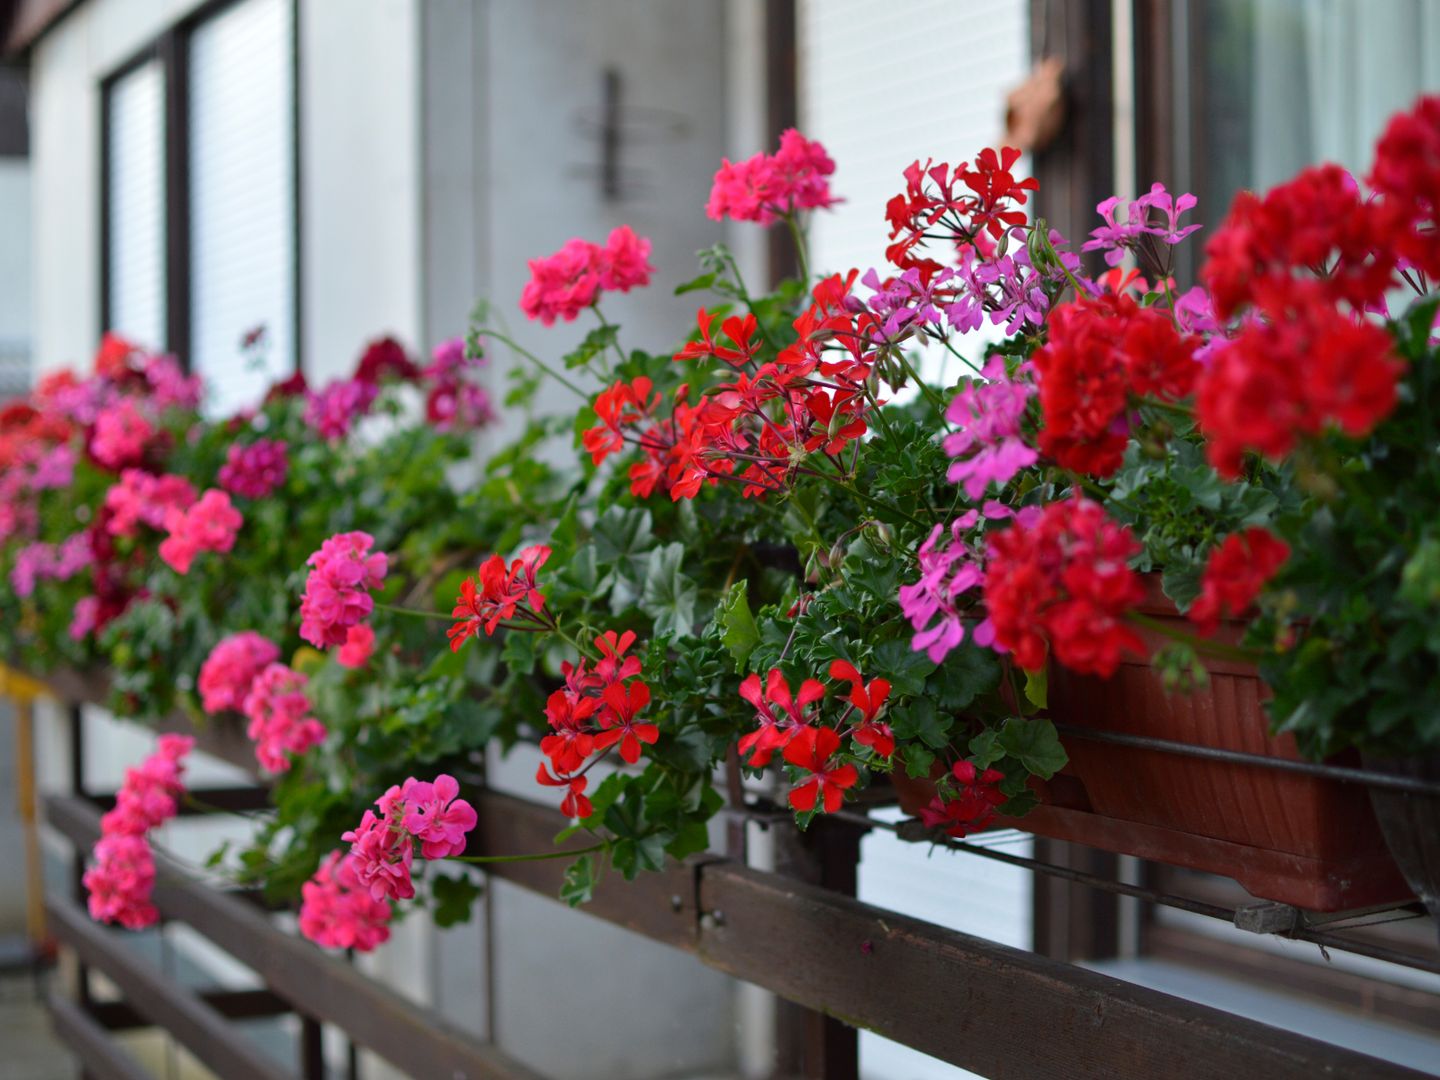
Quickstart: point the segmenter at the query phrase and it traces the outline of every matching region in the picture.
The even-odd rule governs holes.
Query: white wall
[[[421,172],[419,157],[419,0],[300,0],[302,363],[320,380],[349,371],[367,339],[389,331],[412,343],[420,338],[419,215]],[[35,172],[33,270],[37,369],[88,364],[99,336],[100,80],[179,18],[196,8],[202,0],[91,0],[59,23],[37,46],[32,57],[32,163]]]

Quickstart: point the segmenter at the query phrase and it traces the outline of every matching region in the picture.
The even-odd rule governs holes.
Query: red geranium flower
[[[525,549],[507,567],[500,555],[493,555],[480,566],[476,579],[466,578],[451,615],[457,620],[447,632],[453,652],[458,650],[465,640],[477,634],[483,626],[486,636],[492,635],[501,622],[515,617],[521,603],[527,604],[529,610],[520,612],[534,622],[541,623],[537,613],[543,609],[545,597],[538,589],[537,571],[550,557],[551,548],[545,545],[535,545]]]
[[[927,807],[920,811],[920,819],[929,828],[943,827],[949,836],[962,838],[970,832],[985,828],[994,820],[996,808],[1006,802],[1006,797],[997,787],[1005,775],[992,767],[979,774],[973,763],[963,760],[955,762],[952,773],[959,792],[954,797],[947,798],[938,793]]]
[[[603,700],[606,707],[598,719],[603,730],[594,738],[594,748],[601,751],[619,742],[621,759],[632,765],[639,760],[642,751],[641,744],[653,745],[659,738],[659,729],[654,723],[636,723],[636,717],[649,703],[651,696],[647,683],[637,680],[627,686],[617,682],[607,686],[603,694]]]
[[[785,747],[784,756],[786,762],[815,775],[790,791],[789,804],[797,811],[804,812],[814,810],[818,802],[822,802],[826,813],[837,812],[843,803],[843,793],[858,781],[858,771],[853,764],[836,764],[833,759],[840,746],[840,735],[829,727],[811,728],[807,727],[799,730]]]
[[[596,738],[588,729],[586,721],[600,707],[600,700],[593,697],[572,698],[565,690],[557,690],[547,699],[546,712],[547,719],[554,733],[541,739],[539,748],[552,762],[557,772],[563,775],[577,771],[596,747]]]
[[[743,681],[739,689],[740,696],[756,709],[761,728],[739,739],[738,750],[742,757],[753,750],[753,756],[748,763],[751,767],[760,768],[768,764],[775,750],[785,747],[797,732],[805,728],[807,722],[806,707],[824,698],[825,687],[814,679],[803,680],[797,700],[793,695],[781,669],[769,670],[762,696],[760,675],[752,674]],[[783,710],[784,716],[777,715],[771,703]]]
[[[673,358],[677,361],[716,357],[736,367],[743,367],[749,363],[759,348],[759,342],[753,339],[759,325],[754,314],[727,317],[721,324],[720,331],[735,347],[729,348],[715,344],[711,336],[710,329],[713,317],[702,307],[697,314],[700,339],[686,344]]]
[[[860,715],[860,721],[851,734],[857,744],[869,747],[881,757],[890,757],[894,752],[895,740],[889,725],[876,719],[883,710],[891,688],[890,682],[883,678],[877,678],[866,684],[858,670],[848,661],[837,659],[831,664],[830,677],[851,682],[851,692],[847,699]]]
[[[1213,633],[1224,616],[1239,617],[1248,609],[1268,581],[1274,576],[1289,557],[1290,547],[1263,527],[1252,527],[1241,533],[1230,534],[1209,556],[1201,581],[1201,594],[1190,607],[1187,616],[1206,635]]]
[[[591,802],[584,794],[589,781],[586,776],[566,777],[558,777],[552,776],[542,761],[538,768],[536,779],[539,784],[546,786],[564,787],[568,789],[560,805],[561,812],[571,819],[584,819],[590,817],[594,809]]]
[[[1080,674],[1112,675],[1126,650],[1144,656],[1145,645],[1123,618],[1145,595],[1139,576],[1127,564],[1141,548],[1128,529],[1110,520],[1098,503],[1079,497],[1047,505],[1037,520],[1028,527],[1018,522],[990,534],[983,593],[998,644],[1012,653],[1017,664],[1027,671],[1041,670],[1052,647],[1058,660]]]

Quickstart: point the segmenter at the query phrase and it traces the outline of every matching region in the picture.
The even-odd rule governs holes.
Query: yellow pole
[[[40,948],[47,940],[44,914],[41,854],[36,816],[33,699],[26,697],[12,698],[15,709],[15,732],[17,779],[16,792],[19,814],[24,835],[26,871],[26,921],[28,936],[33,946]]]

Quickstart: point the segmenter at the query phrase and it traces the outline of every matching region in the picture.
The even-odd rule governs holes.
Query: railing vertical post
[[[69,725],[69,784],[72,795],[82,799],[88,796],[85,777],[84,717],[82,704],[72,701],[67,704]],[[72,885],[75,901],[84,906],[87,902],[86,891],[83,884],[86,860],[85,852],[76,845],[72,855]],[[92,1013],[93,999],[89,978],[89,968],[83,963],[76,963],[77,1003],[85,1013]]]
[[[324,1080],[326,1073],[323,1040],[323,1026],[320,1021],[308,1015],[301,1014],[300,1073],[304,1080]]]
[[[827,1015],[782,1000],[777,1003],[776,1024],[776,1076],[781,1077],[803,1077],[807,1080],[859,1080],[858,1033],[851,1027]],[[864,827],[819,817],[804,834],[788,826],[777,828],[775,847],[776,871],[853,898],[857,893],[860,844]]]

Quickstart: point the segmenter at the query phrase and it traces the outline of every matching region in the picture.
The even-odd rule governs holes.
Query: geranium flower
[[[984,579],[984,598],[998,644],[1011,652],[1018,666],[1028,671],[1041,670],[1051,647],[1060,662],[1080,674],[1112,675],[1125,652],[1145,656],[1145,645],[1124,618],[1143,598],[1144,586],[1127,561],[1141,549],[1129,529],[1110,520],[1101,506],[1081,496],[1049,504],[1032,524],[1018,523],[988,535],[988,559]]]
[[[1210,553],[1201,580],[1201,592],[1187,612],[1187,617],[1206,635],[1214,633],[1222,617],[1238,618],[1246,612],[1267,583],[1281,568],[1290,555],[1290,546],[1265,529],[1257,526],[1227,536],[1222,544]]]
[[[389,938],[388,924],[392,915],[391,906],[383,900],[376,899],[360,881],[351,856],[337,849],[325,859],[310,880],[302,886],[302,902],[298,917],[298,926],[303,936],[322,947],[369,952]]]
[[[594,749],[602,750],[619,743],[621,758],[628,764],[634,764],[640,759],[643,744],[652,745],[658,741],[659,729],[654,723],[637,723],[637,715],[649,704],[651,696],[648,685],[636,679],[627,685],[615,681],[605,688],[602,699],[605,707],[597,719],[602,730],[594,737]]]
[[[355,669],[364,667],[368,662],[372,654],[375,640],[374,630],[365,622],[349,627],[344,644],[336,652],[336,662],[345,667]]]
[[[895,740],[889,725],[877,720],[885,706],[891,687],[889,679],[877,678],[866,684],[858,670],[849,661],[838,659],[833,661],[830,670],[831,677],[851,682],[851,692],[847,699],[860,716],[851,735],[857,744],[871,748],[880,757],[890,757],[894,752]]]
[[[473,830],[478,820],[475,810],[469,802],[459,797],[459,785],[453,776],[441,774],[431,783],[411,778],[401,787],[405,810],[402,820],[403,827],[421,842],[421,853],[427,859],[438,859],[463,853],[466,846],[466,834]]]
[[[561,812],[572,820],[582,820],[591,816],[593,809],[592,803],[584,793],[588,784],[587,776],[560,777],[552,776],[546,767],[546,763],[541,762],[538,768],[536,779],[542,786],[565,787],[567,791],[560,805]]]
[[[202,700],[202,709],[212,716],[225,711],[241,711],[257,675],[281,656],[279,647],[255,631],[244,631],[224,637],[213,648],[202,665],[197,684]]]
[[[808,707],[823,699],[825,692],[823,684],[813,679],[803,680],[797,697],[793,695],[782,671],[777,668],[768,671],[762,695],[760,675],[751,673],[740,685],[739,695],[755,708],[760,725],[757,730],[742,737],[737,744],[740,756],[753,753],[748,764],[753,768],[761,768],[768,764],[775,750],[784,748],[809,721]],[[777,714],[774,707],[781,709],[784,715]]]
[[[389,560],[385,553],[371,551],[375,539],[367,533],[356,531],[334,535],[306,560],[311,567],[301,605],[300,636],[319,648],[346,644],[350,629],[369,617],[375,606],[370,592],[383,586]]]
[[[225,553],[233,548],[236,536],[244,521],[243,515],[232,506],[229,495],[216,489],[209,489],[191,506],[183,511],[172,507],[167,514],[166,525],[169,534],[159,547],[159,554],[162,560],[179,574],[187,574],[195,557],[202,551]]]
[[[844,792],[858,782],[858,771],[853,764],[836,764],[834,759],[841,741],[837,732],[829,727],[807,728],[799,729],[785,747],[784,758],[787,763],[813,774],[811,778],[792,789],[789,795],[789,803],[797,812],[813,811],[819,802],[827,813],[838,812],[843,802]]]
[[[452,614],[456,621],[447,632],[452,651],[457,651],[465,640],[478,634],[482,628],[487,636],[492,635],[501,622],[515,617],[522,602],[530,609],[522,613],[539,623],[538,613],[544,608],[545,598],[538,588],[537,573],[551,555],[551,547],[544,545],[534,545],[525,549],[507,567],[500,555],[492,555],[480,566],[476,578],[463,581]]]
[[[278,440],[260,439],[247,446],[232,444],[227,452],[227,460],[218,472],[218,481],[223,488],[236,495],[251,499],[263,499],[285,482],[288,470],[287,443]]]
[[[958,786],[958,790],[942,795],[938,793],[927,807],[920,809],[919,818],[929,828],[943,828],[951,837],[962,838],[972,832],[984,829],[994,820],[997,808],[1008,800],[997,786],[1004,778],[1004,773],[989,767],[980,774],[972,762],[960,759],[952,768],[953,783],[950,787]]]

